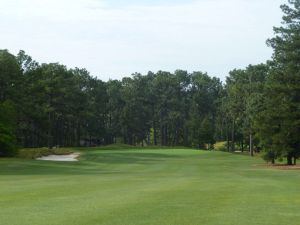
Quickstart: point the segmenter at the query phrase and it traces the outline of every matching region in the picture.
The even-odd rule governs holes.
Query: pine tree
[[[281,8],[284,14],[283,18],[282,27],[274,27],[275,37],[267,41],[267,44],[274,49],[271,71],[266,84],[265,105],[264,110],[260,113],[258,121],[259,135],[264,145],[268,150],[268,154],[274,157],[286,157],[289,165],[293,164],[293,159],[295,164],[297,159],[300,155],[300,62],[300,0],[289,0],[289,5],[282,5]]]

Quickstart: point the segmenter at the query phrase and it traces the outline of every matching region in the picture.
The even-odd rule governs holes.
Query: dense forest
[[[16,55],[11,54],[6,50],[0,50],[0,155],[5,156],[13,155],[17,147],[92,146],[119,143],[134,145],[189,146],[199,148],[212,149],[217,141],[226,141],[225,150],[230,151],[240,150],[247,151],[252,155],[260,150],[264,151],[264,158],[273,163],[278,159],[286,158],[289,165],[296,163],[296,159],[300,157],[300,6],[300,0],[281,6],[284,13],[282,27],[274,28],[275,36],[266,42],[274,50],[272,58],[268,62],[257,65],[250,65],[246,68],[231,70],[224,84],[218,78],[209,76],[207,73],[178,70],[173,73],[162,71],[156,73],[150,72],[144,75],[137,73],[119,80],[111,80],[104,82],[93,76],[85,69],[69,69],[65,66],[57,63],[41,64],[35,61],[22,50]]]

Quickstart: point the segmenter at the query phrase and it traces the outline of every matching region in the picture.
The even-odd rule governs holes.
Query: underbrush
[[[227,151],[226,144],[226,142],[217,142],[216,144],[215,142],[214,148],[215,150],[222,151]]]
[[[47,148],[26,148],[24,149],[20,149],[18,152],[17,157],[22,158],[30,159],[34,159],[39,157],[51,155],[64,155],[73,153],[74,152],[70,149],[66,148],[55,148],[51,149]]]
[[[190,147],[178,146],[164,146],[156,145],[158,146],[153,145],[143,146],[139,145],[135,145],[121,144],[112,144],[108,145],[95,147],[78,147],[75,149],[82,150],[122,150],[135,149],[139,150],[144,149],[191,149]]]
[[[99,148],[101,149],[110,150],[114,150],[114,149],[118,150],[123,149],[191,149],[190,147],[178,146],[169,146],[151,145],[143,145],[145,146],[139,145],[135,145],[119,144],[113,144],[105,146]]]
[[[135,149],[138,147],[134,146],[125,144],[110,144],[108,145],[92,147],[76,147],[77,150],[85,151],[96,150],[114,150],[131,149]]]

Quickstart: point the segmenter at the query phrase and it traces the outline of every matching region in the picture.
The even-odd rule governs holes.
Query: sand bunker
[[[73,161],[78,161],[79,153],[72,153],[74,154],[62,155],[50,155],[37,158],[37,160],[56,161],[64,161],[68,162]]]

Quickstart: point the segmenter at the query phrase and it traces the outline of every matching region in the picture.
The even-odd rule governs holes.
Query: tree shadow
[[[98,153],[100,152],[96,153],[90,153],[82,156],[82,159],[87,161],[100,163],[117,164],[151,164],[155,162],[165,161],[166,160],[174,158],[178,158],[181,156],[168,154],[159,153],[155,153],[135,152],[104,152]]]

